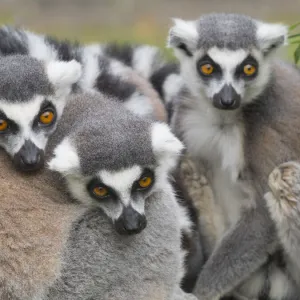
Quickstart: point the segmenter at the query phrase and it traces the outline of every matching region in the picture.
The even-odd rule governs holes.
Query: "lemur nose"
[[[240,105],[241,98],[240,97],[232,86],[233,85],[228,85],[226,84],[220,91],[220,92],[214,95],[213,99],[213,103],[216,108],[223,109],[228,109],[232,110],[238,108]]]
[[[20,170],[25,171],[34,171],[40,169],[44,164],[44,151],[36,146],[36,145],[29,140],[26,140],[24,144],[21,148],[18,153],[15,154],[14,158],[14,162],[15,164]]]
[[[124,208],[122,214],[117,220],[115,223],[116,231],[117,229],[118,233],[123,235],[126,234],[128,235],[137,234],[144,230],[147,224],[146,216],[139,213],[130,206]]]

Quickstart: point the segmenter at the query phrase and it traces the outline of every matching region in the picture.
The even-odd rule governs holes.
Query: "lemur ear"
[[[51,61],[46,64],[46,70],[49,80],[54,86],[57,89],[68,87],[71,87],[72,84],[76,83],[79,79],[82,73],[82,69],[81,64],[74,60],[66,62],[67,61]]]
[[[170,169],[176,166],[178,158],[182,151],[184,147],[182,143],[175,136],[171,131],[170,127],[166,124],[157,122],[152,125],[152,143],[153,151],[158,160],[166,165]]]
[[[257,22],[257,30],[256,35],[258,42],[259,46],[263,52],[265,56],[269,54],[280,47],[280,46],[285,45],[287,44],[288,36],[288,27],[282,24],[273,24],[269,23]]]
[[[79,158],[75,149],[67,138],[53,150],[54,156],[48,163],[48,168],[51,170],[59,172],[62,176],[72,175],[78,172],[79,172],[80,167],[80,163]]]
[[[175,18],[173,19],[174,25],[169,32],[167,46],[171,48],[173,48],[190,57],[193,56],[193,52],[196,50],[197,44],[197,40],[198,34],[196,26],[196,21],[185,21],[181,19],[177,19]]]

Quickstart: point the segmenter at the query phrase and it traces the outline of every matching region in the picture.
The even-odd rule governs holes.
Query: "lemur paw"
[[[268,180],[268,184],[270,188],[271,192],[266,194],[265,196],[268,205],[274,217],[274,213],[283,216],[291,216],[300,213],[300,163],[293,161],[281,164],[272,171],[269,176]]]

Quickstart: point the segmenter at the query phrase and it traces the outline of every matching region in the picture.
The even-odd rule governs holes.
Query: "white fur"
[[[143,45],[138,47],[137,47],[134,52],[132,65],[134,70],[136,70],[138,73],[146,78],[149,78],[153,72],[153,65],[156,61],[159,51],[157,47],[147,45]]]
[[[77,82],[81,76],[82,72],[82,69],[81,64],[74,60],[66,62],[64,61],[51,61],[46,65],[46,69],[49,80],[57,89],[64,89],[68,88],[68,91],[71,87],[71,85]]]
[[[172,169],[177,164],[177,159],[184,147],[183,145],[175,136],[171,131],[169,126],[167,124],[155,122],[152,126],[152,134],[151,132],[152,139],[152,143],[153,151],[157,157],[160,162],[165,166],[166,170]]]
[[[287,45],[288,41],[288,27],[282,24],[274,24],[261,22],[257,21],[256,26],[257,24],[257,31],[256,36],[260,46],[263,51],[267,50],[271,45],[275,43],[277,46],[276,48],[283,45]],[[278,41],[282,38],[282,42],[278,44]]]
[[[46,43],[43,35],[38,35],[29,31],[25,31],[27,37],[29,54],[31,56],[44,61],[51,61],[56,60],[58,59],[58,55],[56,50],[48,44]]]
[[[99,75],[99,55],[100,55],[102,51],[100,45],[96,44],[95,44],[84,47],[83,49],[82,62],[84,66],[83,73],[80,83],[80,85],[84,90],[88,91],[92,91],[94,88],[95,81],[96,79]]]
[[[187,21],[177,18],[173,18],[174,26],[170,29],[168,39],[167,46],[170,47],[177,49],[175,48],[178,46],[174,39],[172,38],[174,37],[178,38],[184,42],[189,50],[192,51],[196,49],[198,34],[196,21]]]
[[[79,171],[80,165],[80,161],[77,153],[76,150],[68,138],[65,138],[54,150],[54,158],[53,158],[49,161],[48,166],[50,170],[56,171],[66,176],[66,175],[75,173]]]
[[[166,103],[172,102],[179,93],[184,84],[182,77],[178,74],[170,74],[166,79],[163,84],[164,98],[164,99]]]
[[[142,116],[149,116],[153,115],[153,107],[151,102],[150,101],[149,97],[143,95],[138,92],[136,92],[124,103],[126,108],[136,114]]]
[[[140,167],[136,165],[132,167],[118,171],[114,172],[103,170],[99,172],[99,175],[103,182],[108,186],[112,187],[119,193],[120,197],[121,200],[124,205],[124,206],[128,206],[130,204],[131,200],[131,192],[132,184],[137,180],[138,180],[141,175],[142,171]]]

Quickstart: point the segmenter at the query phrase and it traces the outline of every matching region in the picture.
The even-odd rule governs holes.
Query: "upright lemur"
[[[248,298],[263,299],[296,299],[300,292],[299,287],[289,278],[279,255],[282,250],[278,242],[274,225],[266,206],[264,195],[268,188],[268,175],[276,165],[299,157],[300,149],[299,135],[300,131],[300,91],[299,86],[300,74],[293,66],[273,58],[275,50],[287,42],[287,27],[280,24],[268,24],[243,15],[227,14],[208,14],[195,21],[184,21],[177,18],[169,33],[168,45],[173,48],[180,62],[181,75],[186,86],[181,93],[181,99],[176,104],[171,123],[175,133],[185,144],[188,152],[193,158],[196,164],[203,162],[208,170],[208,176],[213,189],[216,209],[215,217],[217,228],[217,242],[201,272],[194,293],[201,299],[216,299],[233,290]]]

